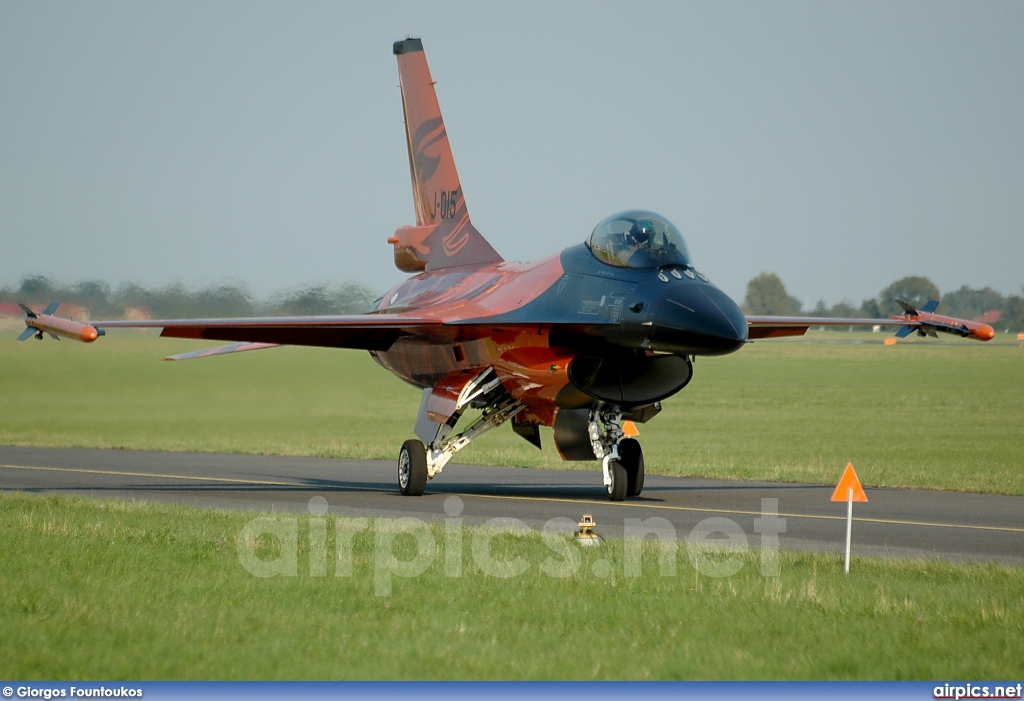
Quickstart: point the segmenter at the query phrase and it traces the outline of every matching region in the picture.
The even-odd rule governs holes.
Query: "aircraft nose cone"
[[[744,344],[747,338],[747,319],[735,302],[719,289],[710,284],[687,284],[670,288],[660,295],[653,306],[648,320],[652,331],[649,341],[651,349],[681,354],[718,355],[734,352]]]

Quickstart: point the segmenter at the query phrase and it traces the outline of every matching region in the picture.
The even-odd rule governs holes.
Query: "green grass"
[[[950,341],[910,341],[886,348],[874,334],[816,334],[810,340],[861,340],[860,344],[764,341],[722,358],[698,358],[693,383],[666,403],[663,413],[641,428],[648,469],[651,473],[823,483],[835,483],[846,463],[852,461],[868,486],[913,487],[1024,495],[1024,351],[1013,344],[996,345]],[[288,348],[174,363],[159,362],[162,356],[210,345],[154,337],[143,333],[113,332],[90,348],[73,342],[16,343],[12,333],[0,339],[0,440],[2,444],[261,453],[394,459],[403,440],[411,436],[420,393],[388,374],[362,352],[304,348]],[[547,467],[596,469],[592,463],[563,463],[545,432],[545,451],[537,451],[504,427],[481,438],[457,456],[461,462]]]
[[[494,537],[491,550],[499,561],[522,556],[528,573],[505,579],[481,573],[471,547],[485,530],[459,529],[463,547],[453,549],[443,523],[429,526],[438,556],[421,576],[392,579],[392,596],[381,596],[376,538],[396,524],[377,520],[355,536],[352,575],[336,577],[334,518],[328,519],[326,576],[310,576],[310,516],[299,517],[296,576],[256,578],[239,563],[239,544],[253,543],[265,561],[281,554],[280,544],[243,535],[255,514],[0,493],[0,536],[4,544],[0,581],[0,677],[29,679],[293,679],[297,678],[678,679],[853,679],[1018,678],[1024,676],[1024,568],[855,558],[848,578],[835,556],[779,553],[780,577],[761,576],[758,552],[733,555],[744,567],[726,579],[701,575],[685,548],[678,554],[674,576],[659,576],[654,544],[645,546],[643,575],[630,577],[622,541],[575,552],[578,569],[566,579],[543,575],[539,564],[556,555],[536,535]],[[906,342],[887,348],[867,334],[811,337],[866,340],[864,344],[763,342],[726,358],[698,359],[694,381],[641,431],[650,470],[664,473],[834,483],[849,460],[866,484],[1024,494],[1024,351],[1012,345]],[[358,352],[290,348],[178,363],[160,363],[161,356],[203,346],[133,333],[113,333],[95,345],[0,341],[0,443],[393,458],[413,426],[419,395]],[[458,456],[468,462],[596,469],[593,465],[561,463],[549,442],[538,452],[504,428],[489,434]],[[392,539],[400,558],[413,556],[411,535]],[[461,550],[461,567],[446,571],[445,556]]]
[[[654,542],[645,545],[640,576],[629,576],[622,540],[584,549],[567,540],[562,551],[551,550],[534,531],[520,538],[475,528],[449,530],[445,523],[422,527],[434,543],[422,552],[427,569],[417,577],[393,578],[391,596],[378,596],[378,573],[392,555],[407,561],[418,555],[411,535],[396,535],[396,522],[377,520],[360,530],[352,521],[339,520],[343,533],[355,530],[351,576],[336,576],[335,519],[275,514],[298,529],[295,576],[255,577],[240,564],[239,543],[270,563],[285,552],[280,542],[245,531],[254,514],[137,503],[0,493],[0,537],[5,545],[0,577],[0,677],[8,679],[458,679],[1020,679],[1024,674],[1024,568],[854,559],[849,577],[843,575],[841,557],[780,553],[779,576],[761,576],[758,551],[728,555],[743,565],[738,573],[721,579],[701,575],[685,548],[677,554],[673,576],[661,576]],[[488,534],[499,572],[511,558],[523,558],[526,573],[506,579],[481,572],[472,544]],[[310,576],[311,525],[326,521],[326,576]],[[560,579],[541,572],[545,558],[567,562],[568,552],[577,564],[575,572]],[[449,565],[451,552],[461,555],[461,564]]]

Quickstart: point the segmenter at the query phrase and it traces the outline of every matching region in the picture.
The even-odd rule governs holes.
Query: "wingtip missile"
[[[51,303],[43,313],[37,313],[24,304],[20,304],[26,315],[25,321],[26,329],[19,337],[20,342],[26,340],[33,335],[42,340],[44,333],[56,339],[67,338],[87,343],[91,343],[104,334],[103,330],[97,328],[91,325],[52,315],[57,309],[58,303]]]
[[[993,327],[983,323],[965,320],[933,313],[938,306],[939,302],[935,300],[928,301],[919,311],[903,300],[896,300],[906,313],[901,316],[894,316],[889,318],[900,321],[907,322],[895,335],[899,338],[906,337],[915,331],[921,336],[929,335],[937,338],[937,332],[942,332],[982,341],[988,341],[994,338],[995,334]]]
[[[977,340],[988,341],[993,339],[995,335],[994,328],[986,324],[977,324],[977,327],[971,331],[970,337],[977,339]]]

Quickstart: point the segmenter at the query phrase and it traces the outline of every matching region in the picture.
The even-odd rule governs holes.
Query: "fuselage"
[[[376,305],[375,314],[414,313],[444,321],[444,337],[404,335],[387,350],[372,353],[385,368],[417,387],[431,387],[450,373],[492,366],[507,389],[534,411],[546,426],[557,407],[580,406],[599,398],[577,390],[582,382],[569,371],[577,357],[642,368],[639,372],[662,374],[674,361],[659,356],[723,355],[739,349],[747,339],[746,318],[735,303],[691,266],[670,265],[641,269],[611,266],[598,259],[584,243],[537,262],[455,267],[416,275],[389,291]],[[625,404],[663,398],[684,386],[689,374],[679,382],[667,376],[649,396],[625,397]],[[584,364],[574,366],[578,377]]]

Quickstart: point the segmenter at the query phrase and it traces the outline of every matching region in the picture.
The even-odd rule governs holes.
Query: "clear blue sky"
[[[360,281],[382,291],[405,277],[393,267],[387,236],[414,220],[392,43],[408,34],[423,38],[474,223],[507,259],[532,260],[583,240],[598,221],[616,210],[648,207],[668,217],[683,231],[698,268],[740,301],[748,280],[764,270],[777,273],[795,298],[861,302],[904,274],[928,275],[945,293],[964,284],[1020,294],[1024,277],[1024,2],[918,2],[350,2],[0,2],[0,284],[10,285],[35,272],[69,282],[87,278],[160,285],[175,281],[195,286],[236,279],[260,296],[309,283]]]

